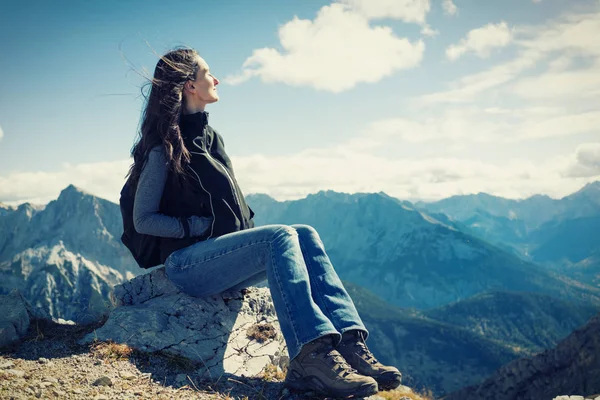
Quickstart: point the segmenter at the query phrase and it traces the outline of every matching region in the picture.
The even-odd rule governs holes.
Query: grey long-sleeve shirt
[[[149,153],[148,159],[141,173],[138,183],[135,197],[133,213],[134,227],[139,233],[162,237],[177,238],[183,238],[185,234],[184,227],[178,218],[159,213],[159,208],[168,174],[168,167],[163,147],[157,145]],[[212,218],[189,216],[188,221],[190,228],[190,236],[201,236],[212,222]]]

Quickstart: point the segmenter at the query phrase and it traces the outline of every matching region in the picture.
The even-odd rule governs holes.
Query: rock
[[[30,319],[27,310],[27,303],[17,290],[13,290],[9,295],[0,295],[0,348],[7,346],[17,341],[26,333],[30,323]]]
[[[106,376],[102,376],[93,382],[92,386],[112,386],[113,384],[112,380],[108,377]]]
[[[44,377],[43,380],[45,382],[49,382],[54,384],[58,384],[58,379],[57,379],[53,377]]]
[[[45,364],[49,362],[49,360],[47,358],[41,357],[39,359],[38,357],[38,362],[41,364]]]
[[[126,371],[121,371],[120,374],[119,374],[122,379],[128,380],[132,380],[136,378],[138,376],[130,372]]]
[[[97,339],[101,341],[111,340],[117,343],[125,343],[140,350],[149,352],[162,351],[181,356],[196,362],[201,366],[198,372],[203,378],[206,374],[211,378],[229,374],[250,377],[256,376],[269,364],[279,365],[282,369],[289,361],[284,339],[281,333],[269,289],[252,287],[245,290],[246,294],[242,295],[239,291],[201,298],[191,297],[181,292],[166,276],[163,267],[114,287],[114,297],[118,305],[103,326],[82,339],[81,343],[88,343]],[[256,324],[269,324],[269,329],[256,329]]]
[[[70,391],[74,394],[83,394],[83,391],[80,389],[76,388]]]
[[[1,363],[0,364],[0,369],[10,369],[14,367],[16,365],[11,361],[6,361]]]
[[[21,370],[9,369],[8,369],[4,371],[5,373],[9,374],[18,378],[22,378],[25,377],[25,372]]]

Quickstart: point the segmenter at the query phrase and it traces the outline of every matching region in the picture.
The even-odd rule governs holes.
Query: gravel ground
[[[101,326],[103,322],[86,326],[53,324],[47,321],[32,321],[29,331],[19,344],[0,350],[0,399],[7,399],[114,399],[193,399],[197,400],[214,399],[324,399],[309,392],[302,394],[291,393],[282,386],[283,371],[261,378],[248,378],[233,376],[214,377],[210,380],[201,380],[195,371],[199,366],[189,361],[164,354],[151,354],[134,351],[126,355],[119,353],[102,351],[104,344],[80,345],[76,342],[86,334]],[[401,387],[391,396],[372,396],[368,399],[400,398],[410,389]]]

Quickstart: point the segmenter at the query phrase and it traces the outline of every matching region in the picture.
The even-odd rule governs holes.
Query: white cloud
[[[449,15],[456,15],[458,11],[458,9],[456,5],[454,4],[452,0],[443,0],[442,5],[445,13]]]
[[[564,172],[562,176],[569,177],[591,177],[600,176],[600,142],[594,143],[586,143],[579,146],[576,151],[574,159]]]
[[[385,18],[398,19],[408,23],[413,23],[424,24],[428,13],[430,10],[430,0],[341,0],[341,3],[346,4],[369,19],[376,19]]]
[[[322,7],[314,21],[295,18],[279,28],[279,37],[283,52],[273,48],[258,49],[244,62],[242,74],[224,79],[231,84],[238,84],[252,77],[259,77],[265,82],[280,82],[295,86],[307,86],[336,93],[349,89],[362,82],[371,83],[376,82],[400,70],[416,67],[422,60],[425,45],[422,41],[412,43],[406,39],[395,36],[390,27],[380,26],[371,27],[365,17],[341,4],[334,3],[330,6]]]
[[[595,65],[590,68],[556,72],[552,71],[540,75],[520,79],[513,85],[510,90],[522,98],[543,100],[546,99],[554,100],[559,99],[566,101],[570,98],[583,99],[587,98],[600,97],[600,67]]]
[[[538,118],[523,121],[518,127],[518,133],[515,137],[516,140],[529,139],[537,139],[550,137],[565,136],[598,131],[600,137],[600,110],[592,111],[577,113],[571,113],[544,118]]]
[[[482,143],[504,144],[536,140],[544,138],[575,135],[583,133],[592,133],[598,131],[600,137],[600,111],[572,112],[556,107],[525,107],[517,109],[507,109],[496,107],[483,108],[462,106],[453,108],[437,109],[424,109],[414,114],[409,118],[388,118],[373,122],[364,131],[361,143],[368,143],[370,148],[385,147],[401,147],[407,143],[433,142],[437,144],[444,143],[448,146],[475,146]]]
[[[488,90],[512,81],[521,73],[535,66],[542,57],[541,53],[532,52],[523,53],[514,60],[495,66],[488,70],[464,77],[450,83],[450,89],[445,91],[423,95],[418,99],[420,103],[430,104],[435,103],[447,103],[470,102],[479,94]]]
[[[432,28],[430,25],[426,24],[422,27],[422,28],[420,32],[423,35],[429,37],[434,37],[438,35],[439,33],[439,31]]]
[[[96,195],[114,202],[118,202],[119,193],[125,181],[124,177],[128,171],[131,161],[127,160],[122,160],[111,162],[87,163],[77,165],[65,164],[58,171],[12,172],[5,176],[0,176],[0,201],[10,204],[21,203],[28,201],[35,203],[45,203],[57,197],[61,190],[71,184]]]
[[[463,159],[452,157],[424,157],[417,159],[403,159],[395,160],[367,153],[361,148],[353,149],[345,145],[331,149],[312,149],[293,155],[277,157],[267,157],[260,155],[233,158],[244,193],[267,193],[279,200],[300,198],[317,191],[330,189],[347,193],[383,191],[400,199],[438,199],[452,195],[483,192],[513,198],[523,198],[540,192],[555,197],[561,197],[576,191],[585,183],[600,178],[600,172],[580,179],[561,176],[573,156],[565,156],[536,164],[526,159],[509,159],[500,166],[476,159]]]
[[[450,46],[446,50],[446,54],[447,58],[453,61],[459,58],[464,54],[468,52],[473,52],[482,58],[490,55],[491,49],[505,47],[512,41],[512,33],[506,22],[503,21],[497,24],[488,24],[480,28],[474,29],[468,32],[467,36],[458,43]]]
[[[370,124],[365,133],[373,147],[376,143],[382,146],[401,146],[403,142],[410,142],[414,143],[432,141],[438,142],[445,141],[466,143],[498,141],[506,141],[505,131],[514,127],[506,122],[505,116],[493,118],[477,108],[462,108],[447,109],[438,113],[431,112],[411,116],[411,118],[392,118],[376,121]]]
[[[600,41],[595,39],[600,36],[600,9],[593,12],[574,14],[569,14],[541,25],[514,27],[512,31],[512,43],[518,48],[513,59],[480,72],[449,82],[449,89],[421,96],[418,100],[422,103],[430,104],[437,103],[470,102],[495,88],[494,97],[504,94],[496,89],[521,78],[512,90],[516,94],[528,99],[538,98],[537,93],[543,92],[548,95],[543,101],[570,101],[577,90],[583,89],[586,93],[582,96],[588,98],[597,96],[597,79],[600,69]],[[539,73],[534,77],[522,77],[525,72],[541,65],[545,60],[549,60],[547,71]],[[465,52],[459,47],[451,52],[451,57],[457,57]],[[591,64],[585,67],[577,66],[575,59],[582,59]],[[584,82],[588,77],[591,85],[586,86]],[[568,100],[562,97],[568,92]]]
[[[347,193],[383,191],[393,196],[404,199],[438,199],[457,194],[484,192],[512,198],[522,198],[538,193],[545,193],[555,197],[561,197],[579,189],[583,184],[600,178],[600,142],[580,146],[575,153],[552,159],[537,164],[525,159],[508,159],[499,166],[483,160],[486,158],[463,159],[447,156],[434,156],[409,159],[391,159],[374,154],[368,146],[364,147],[365,138],[356,137],[339,146],[327,148],[313,148],[294,154],[282,156],[266,156],[259,154],[242,157],[232,157],[237,177],[244,193],[266,193],[279,200],[296,199],[318,191],[330,189]],[[116,203],[130,160],[112,162],[65,165],[59,171],[28,172],[16,172],[0,178],[0,201],[12,204],[19,204],[26,201],[45,203],[56,198],[61,190],[71,183],[93,194]]]
[[[571,51],[575,54],[600,56],[600,44],[597,38],[600,33],[600,10],[591,13],[575,14],[568,15],[558,20],[552,21],[540,26],[524,26],[515,28],[516,43],[521,47],[546,53]]]
[[[2,127],[0,125],[0,140],[3,138],[4,134]]]

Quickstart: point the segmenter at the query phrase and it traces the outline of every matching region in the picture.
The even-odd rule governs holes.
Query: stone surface
[[[13,291],[9,294],[0,296],[0,348],[7,346],[19,340],[26,332],[30,324],[30,320],[27,308],[27,303],[17,291]]]
[[[95,386],[112,386],[113,384],[112,380],[107,376],[102,376],[94,381],[92,385]]]
[[[117,343],[124,343],[146,352],[162,351],[182,356],[200,363],[203,376],[212,379],[221,375],[256,376],[270,363],[284,368],[289,360],[284,339],[281,334],[269,289],[255,287],[203,298],[193,298],[179,291],[167,278],[162,267],[115,287],[114,296],[118,305],[112,312],[106,323],[100,328],[84,337],[81,343],[89,343],[96,339],[102,341],[111,340]],[[274,338],[247,337],[249,332],[260,332],[260,329],[249,329],[256,325],[269,324],[276,334]]]
[[[5,361],[0,363],[0,369],[11,369],[16,365],[11,361]]]

